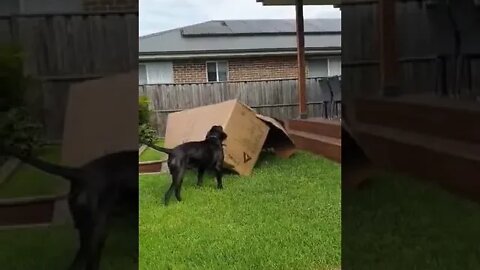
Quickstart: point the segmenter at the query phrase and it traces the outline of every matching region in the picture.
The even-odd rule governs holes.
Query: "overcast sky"
[[[212,20],[254,19],[295,19],[295,8],[292,6],[281,7],[263,6],[255,0],[139,0],[140,5],[139,34],[142,36],[148,34]],[[331,6],[304,6],[304,18],[340,18],[341,14],[339,9],[336,9]]]

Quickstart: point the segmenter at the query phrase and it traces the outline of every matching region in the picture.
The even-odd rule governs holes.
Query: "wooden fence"
[[[36,103],[42,104],[39,113],[42,117],[45,124],[48,138],[54,140],[61,139],[66,103],[70,84],[113,74],[137,69],[138,55],[138,14],[129,12],[111,12],[107,13],[81,13],[71,14],[0,16],[0,44],[19,44],[23,49],[25,57],[24,65],[25,73],[32,76],[37,82],[35,88],[40,91],[41,97]]]
[[[275,117],[281,119],[290,119],[298,117],[298,105],[297,80],[293,79],[286,79],[282,80],[272,80],[229,82],[189,84],[175,84],[139,85],[139,94],[149,97],[151,104],[151,108],[154,113],[152,120],[153,125],[162,137],[165,132],[167,115],[169,113],[199,106],[207,105],[233,99],[237,99],[253,108],[257,112],[264,115]],[[331,106],[332,98],[331,92],[328,81],[337,79],[339,92],[339,82],[337,77],[330,78],[315,78],[307,79],[307,105],[309,117],[318,117],[337,118],[341,115],[339,98],[334,98],[337,100],[336,105]]]
[[[430,7],[419,5],[418,1],[396,2],[397,29],[396,40],[400,66],[399,75],[400,88],[401,92],[406,94],[421,93],[437,93],[449,96],[458,95],[467,98],[475,98],[480,96],[480,41],[478,35],[480,12],[478,8],[474,6],[474,1],[451,1],[454,5],[454,17],[459,29],[462,42],[460,52],[463,57],[462,74],[459,93],[454,90],[455,78],[454,68],[456,64],[454,57],[454,35],[452,24],[449,18],[447,8],[438,1],[438,5]],[[342,5],[342,88],[347,95],[346,100],[352,95],[363,96],[380,94],[379,83],[379,58],[377,12],[377,1],[373,0],[360,3]]]

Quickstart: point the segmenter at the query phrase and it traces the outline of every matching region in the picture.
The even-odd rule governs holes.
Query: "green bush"
[[[38,123],[32,120],[27,110],[23,107],[16,108],[13,108],[6,112],[0,112],[0,137],[3,145],[12,146],[22,151],[29,153],[39,148],[43,142],[41,135],[42,133],[42,126]]]
[[[139,99],[139,137],[140,141],[144,141],[152,143],[155,143],[158,139],[157,133],[155,129],[150,125],[150,118],[151,112],[149,108],[149,104],[150,102],[147,96],[140,96]]]
[[[139,99],[139,124],[141,125],[145,124],[149,124],[149,121],[151,113],[149,108],[149,104],[150,102],[147,96],[140,96]]]
[[[10,45],[0,46],[0,83],[1,87],[0,96],[0,112],[5,112],[12,108],[22,106],[24,102],[24,96],[30,79],[23,75],[23,56],[21,50],[18,46]]]
[[[4,145],[14,146],[23,150],[34,150],[42,143],[41,136],[42,126],[38,122],[33,120],[26,106],[25,97],[27,90],[32,81],[29,77],[24,75],[23,68],[23,57],[21,48],[14,45],[4,45],[0,47],[0,142]]]

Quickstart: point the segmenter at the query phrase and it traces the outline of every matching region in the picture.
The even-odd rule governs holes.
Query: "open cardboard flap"
[[[268,125],[270,129],[262,149],[273,149],[274,153],[280,157],[284,158],[288,158],[294,153],[296,148],[294,143],[281,123],[273,118],[258,114],[256,114],[257,118],[258,118]]]
[[[111,153],[128,150],[138,150],[138,94],[137,90],[138,86],[137,71],[126,73],[80,83],[71,86],[66,112],[62,146],[62,163],[71,166],[81,166],[92,160]]]
[[[228,136],[224,143],[224,153],[225,155],[224,166],[236,172],[241,175],[250,175],[261,152],[265,147],[267,141],[267,146],[274,149],[277,154],[284,157],[288,157],[293,153],[294,149],[293,143],[288,136],[284,128],[274,119],[256,114],[251,108],[235,99],[219,103],[168,114],[165,141],[165,147],[172,148],[187,141],[199,141],[204,140],[209,129],[214,125],[221,125]]]

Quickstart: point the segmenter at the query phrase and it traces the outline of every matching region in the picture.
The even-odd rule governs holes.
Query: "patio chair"
[[[341,118],[341,102],[342,98],[341,89],[341,82],[339,77],[337,76],[330,78],[329,81],[328,81],[332,95],[331,114],[334,118]]]
[[[331,118],[331,116],[329,112],[331,111],[332,95],[328,81],[326,78],[322,78],[319,80],[320,92],[320,102],[322,102],[322,114],[321,116],[327,119]]]

